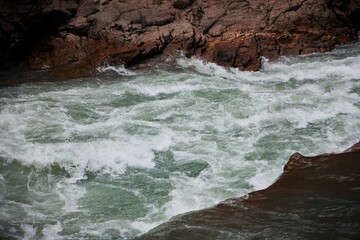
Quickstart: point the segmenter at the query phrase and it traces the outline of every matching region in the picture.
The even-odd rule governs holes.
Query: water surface
[[[360,44],[354,45],[339,48],[330,53],[287,58],[271,63],[265,61],[262,70],[258,72],[240,72],[234,69],[227,69],[195,59],[176,58],[159,65],[145,66],[130,70],[119,67],[101,67],[97,75],[84,79],[77,79],[61,82],[33,82],[0,89],[0,236],[4,238],[27,239],[86,239],[103,238],[130,239],[140,235],[178,214],[211,206],[225,199],[241,195],[269,186],[279,175],[288,157],[297,150],[305,155],[344,150],[359,140],[360,116]]]

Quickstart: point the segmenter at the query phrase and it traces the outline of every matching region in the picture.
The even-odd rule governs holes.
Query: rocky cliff
[[[20,64],[26,68],[35,68],[52,67],[69,76],[77,76],[89,73],[97,66],[106,63],[132,65],[161,54],[172,54],[181,50],[188,56],[196,56],[226,66],[236,67],[242,70],[259,70],[261,56],[271,59],[275,59],[282,55],[293,55],[327,51],[332,49],[336,45],[349,43],[357,39],[360,26],[360,0],[290,0],[286,1],[266,0],[131,0],[50,0],[44,1],[22,0],[4,1],[0,1],[0,68],[4,70]]]

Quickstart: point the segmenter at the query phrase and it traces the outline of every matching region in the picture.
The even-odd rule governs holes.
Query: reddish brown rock
[[[210,208],[189,213],[176,217],[168,222],[152,230],[139,238],[144,240],[157,239],[284,239],[360,239],[360,142],[344,152],[336,154],[324,154],[313,157],[305,157],[298,153],[293,154],[284,168],[284,172],[275,183],[266,189],[254,192],[246,196],[239,198],[230,199]]]
[[[26,68],[40,68],[48,66],[54,68],[61,67],[62,71],[75,76],[90,72],[97,66],[104,63],[113,63],[131,65],[160,54],[172,54],[180,49],[188,56],[194,55],[225,66],[237,67],[243,70],[259,70],[261,56],[271,59],[275,59],[282,55],[293,55],[332,50],[335,45],[350,43],[357,39],[360,26],[360,0],[337,1],[333,0],[295,0],[289,1],[261,0],[241,1],[227,0],[223,1],[213,0],[176,0],[172,1],[150,0],[123,1],[117,0],[72,0],[62,1],[58,0],[39,2],[25,1],[3,1],[0,5],[0,41],[2,47],[0,51],[0,65],[2,69],[20,62]],[[25,61],[21,57],[27,56]]]

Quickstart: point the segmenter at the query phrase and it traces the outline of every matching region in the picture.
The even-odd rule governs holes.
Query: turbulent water
[[[269,186],[279,175],[289,156],[296,151],[309,155],[343,150],[359,140],[360,119],[360,44],[339,48],[330,53],[287,58],[271,63],[265,61],[260,72],[239,72],[234,69],[227,69],[195,59],[176,58],[159,65],[143,66],[131,70],[110,66],[99,68],[99,73],[91,78],[70,80],[63,82],[33,82],[0,89],[0,238],[31,239],[90,239],[103,238],[131,239],[166,221],[174,215],[210,206],[230,197],[241,196],[251,191]]]

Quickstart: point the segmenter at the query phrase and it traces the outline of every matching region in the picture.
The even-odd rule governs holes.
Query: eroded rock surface
[[[104,63],[132,65],[149,58],[162,54],[172,54],[177,51],[182,51],[188,56],[194,55],[225,66],[237,67],[242,70],[259,70],[261,56],[271,59],[275,59],[282,55],[293,55],[328,51],[338,44],[345,44],[357,40],[360,23],[360,0],[293,0],[289,1],[263,0],[174,0],[170,1],[158,0],[63,0],[41,1],[17,0],[15,1],[1,1],[0,6],[0,25],[1,35],[0,65],[2,69],[13,66],[20,62],[22,66],[31,68],[58,67],[59,73],[71,76],[82,75],[91,71],[97,66]]]
[[[360,142],[344,152],[336,154],[324,154],[313,157],[306,157],[298,153],[293,154],[284,168],[284,172],[275,183],[266,189],[254,192],[246,196],[227,200],[214,207],[178,216],[154,229],[139,238],[144,240],[161,239],[165,240],[186,239],[190,240],[203,239],[330,239],[360,239]]]

